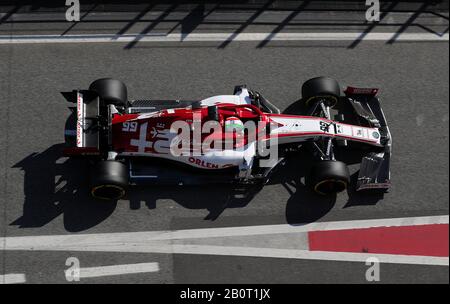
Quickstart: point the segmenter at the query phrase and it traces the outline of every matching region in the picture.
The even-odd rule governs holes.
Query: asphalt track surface
[[[127,49],[127,43],[52,44],[16,44],[0,45],[0,139],[1,163],[0,192],[2,237],[88,233],[106,233],[280,224],[296,224],[313,222],[440,215],[448,215],[449,191],[448,163],[449,135],[449,42],[406,42],[362,41],[353,46],[348,41],[290,42],[268,42],[261,47],[260,42],[232,42],[221,48],[221,42],[189,43],[138,43]],[[352,192],[340,194],[335,198],[319,198],[300,186],[296,187],[275,183],[265,187],[249,199],[234,200],[229,198],[229,190],[223,187],[206,187],[134,189],[126,199],[113,204],[104,204],[92,201],[85,192],[87,173],[82,163],[61,158],[60,149],[64,140],[63,129],[69,110],[59,91],[88,87],[91,81],[104,77],[117,77],[127,84],[130,99],[200,99],[214,95],[231,93],[235,85],[244,83],[257,90],[282,109],[299,98],[301,82],[318,75],[325,75],[338,79],[341,85],[381,87],[380,95],[394,140],[392,164],[392,190],[383,197],[363,197]],[[159,263],[159,272],[85,279],[85,283],[334,283],[338,282],[365,283],[365,263],[181,254],[20,251],[0,251],[2,273],[27,273],[27,283],[64,283],[65,260],[73,255],[81,261],[82,267],[153,262]],[[381,283],[448,283],[448,266],[382,264]],[[1,28],[4,34],[14,34],[15,23],[4,23]],[[432,22],[448,28],[448,12],[447,19]]]

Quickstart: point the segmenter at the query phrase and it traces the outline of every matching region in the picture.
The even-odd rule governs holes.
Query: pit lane
[[[448,100],[449,96],[448,43],[419,41],[411,42],[362,41],[354,45],[346,41],[276,41],[261,45],[260,41],[223,43],[210,41],[185,43],[153,43],[139,42],[127,49],[127,43],[52,44],[0,45],[0,70],[1,130],[2,168],[1,183],[3,216],[0,221],[3,237],[84,233],[105,233],[226,227],[419,216],[448,215]],[[213,95],[230,93],[235,85],[244,83],[257,90],[282,109],[299,98],[301,82],[318,75],[326,75],[338,79],[341,85],[374,86],[381,88],[380,94],[394,140],[392,166],[392,191],[383,197],[364,197],[352,192],[339,195],[336,199],[317,198],[300,185],[295,186],[285,180],[265,187],[250,197],[238,200],[228,198],[229,189],[222,187],[208,187],[137,189],[127,199],[114,204],[95,204],[83,190],[87,173],[79,163],[61,159],[60,150],[65,120],[69,111],[59,91],[87,87],[92,80],[107,76],[117,77],[127,83],[130,98],[178,99],[199,99]],[[27,272],[27,282],[65,282],[63,271],[67,257],[76,256],[87,266],[149,262],[159,262],[160,271],[156,274],[85,280],[91,282],[233,282],[295,283],[302,282],[365,282],[364,273],[367,267],[364,263],[180,254],[137,254],[58,252],[34,252],[0,251],[3,273]],[[448,266],[382,265],[382,282],[448,282]],[[3,23],[0,28],[7,34],[27,33],[21,24]],[[290,170],[290,177],[303,173],[300,165]],[[442,18],[435,15],[433,22],[439,26]],[[108,24],[100,26],[102,31],[108,31]],[[448,28],[448,16],[443,22]]]

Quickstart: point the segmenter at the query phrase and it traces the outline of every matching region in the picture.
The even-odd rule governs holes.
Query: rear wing
[[[101,134],[100,121],[101,117],[100,112],[100,100],[97,94],[86,90],[75,90],[71,92],[61,92],[67,101],[77,104],[74,110],[76,117],[76,122],[74,126],[71,126],[76,130],[69,130],[76,134],[75,146],[65,148],[65,154],[72,155],[87,154],[99,154],[100,148]]]
[[[383,146],[382,150],[378,152],[373,152],[369,153],[362,158],[361,165],[357,182],[357,191],[376,189],[387,191],[390,187],[390,164],[392,144],[392,137],[383,111],[378,96],[377,98],[378,89],[374,88],[362,88],[348,87],[344,92],[356,115],[367,122],[370,125],[379,129],[381,137],[380,142]]]

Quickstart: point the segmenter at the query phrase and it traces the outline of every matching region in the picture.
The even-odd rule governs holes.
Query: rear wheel
[[[350,182],[350,177],[348,168],[346,164],[342,162],[338,161],[330,160],[324,160],[317,163],[313,166],[309,175],[307,179],[307,182],[312,189],[317,193],[323,195],[327,195],[341,192],[347,189]]]
[[[96,92],[103,101],[105,105],[112,104],[118,106],[126,106],[128,101],[127,100],[127,88],[124,83],[119,80],[114,79],[110,78],[104,78],[93,81],[89,87],[89,90]]]
[[[127,167],[123,162],[109,160],[99,162],[92,168],[91,179],[91,193],[94,198],[109,200],[116,200],[121,198],[125,195],[128,184],[128,176]]]
[[[77,119],[76,114],[73,110],[72,112],[66,121],[65,126],[64,133],[65,143],[66,147],[75,147],[76,145],[76,129]]]

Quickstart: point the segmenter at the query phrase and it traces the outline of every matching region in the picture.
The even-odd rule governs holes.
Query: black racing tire
[[[317,77],[307,80],[302,86],[302,99],[306,106],[308,106],[313,102],[319,98],[325,99],[328,106],[333,107],[338,103],[340,95],[340,88],[339,83],[335,80],[331,78],[327,77]]]
[[[342,162],[338,161],[329,160],[325,160],[314,164],[308,177],[307,182],[312,189],[317,193],[323,195],[328,195],[338,193],[346,190],[350,182],[350,176],[348,168],[346,164]]]
[[[108,78],[103,78],[94,81],[89,85],[89,90],[96,92],[103,101],[105,105],[112,104],[118,106],[126,106],[128,101],[127,100],[127,88],[125,84],[119,80]]]
[[[117,200],[121,198],[125,195],[128,185],[128,174],[127,167],[124,163],[112,160],[107,160],[105,161],[101,161],[94,165],[91,174],[91,194],[94,198],[106,200]]]

